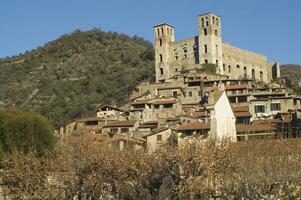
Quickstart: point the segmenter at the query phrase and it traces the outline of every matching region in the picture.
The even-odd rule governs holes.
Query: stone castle
[[[164,23],[154,26],[154,30],[155,42],[154,40],[155,51],[156,83],[165,82],[184,71],[191,70],[200,69],[204,68],[204,64],[216,64],[216,73],[229,76],[232,79],[250,79],[259,80],[267,83],[276,78],[280,78],[280,71],[279,66],[276,62],[269,63],[265,56],[238,48],[222,42],[222,22],[220,17],[212,13],[208,13],[198,16],[198,35],[184,40],[175,41],[175,28],[171,25]]]
[[[79,119],[67,124],[57,131],[59,136],[76,133],[85,133],[98,140],[110,140],[122,149],[127,145],[132,145],[151,153],[159,146],[172,143],[178,145],[184,144],[193,140],[200,142],[210,139],[221,140],[225,138],[235,141],[269,138],[273,139],[280,138],[290,138],[301,137],[301,97],[296,95],[290,89],[285,87],[282,83],[278,83],[280,76],[279,63],[268,63],[267,57],[234,47],[228,44],[223,44],[221,37],[221,18],[215,14],[209,13],[199,16],[199,36],[180,41],[174,41],[174,27],[167,24],[161,24],[154,27],[155,39],[155,61],[156,83],[143,83],[137,86],[130,96],[128,103],[119,108],[109,105],[105,105],[95,110],[95,115]]]

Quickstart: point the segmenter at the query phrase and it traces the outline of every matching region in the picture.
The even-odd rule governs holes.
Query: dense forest
[[[95,108],[101,104],[121,104],[125,102],[130,92],[134,89],[136,85],[143,81],[152,81],[154,72],[154,53],[152,44],[136,36],[131,37],[113,32],[104,32],[98,29],[84,32],[77,30],[70,34],[64,35],[58,39],[35,49],[13,57],[0,59],[0,108],[15,106],[24,110],[39,112],[50,119],[56,128],[68,121],[91,113]]]

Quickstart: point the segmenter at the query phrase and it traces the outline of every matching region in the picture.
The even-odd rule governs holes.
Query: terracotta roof
[[[83,117],[85,118],[81,118],[76,121],[80,122],[93,121],[97,121],[101,120],[101,118],[95,117]]]
[[[190,130],[206,129],[210,129],[210,123],[200,122],[193,122],[191,123],[187,123],[183,124],[175,130],[179,131]]]
[[[247,106],[241,106],[237,107],[232,107],[233,112],[249,112],[249,107]]]
[[[240,125],[236,125],[236,129],[237,133],[242,133],[246,132],[248,133],[255,132],[263,132],[274,131],[278,130],[277,124],[246,124],[248,125],[244,124],[238,124]]]
[[[180,86],[176,87],[167,87],[157,88],[157,90],[163,90],[176,89],[182,89],[182,87],[178,87]]]
[[[122,112],[124,111],[114,106],[106,105],[104,105],[100,107],[95,110],[96,111],[103,111],[100,109],[107,107],[114,109],[112,110],[117,110]]]
[[[149,104],[157,105],[168,104],[175,104],[177,102],[176,99],[155,99],[151,101],[150,100]]]
[[[152,99],[140,99],[142,100],[137,100],[131,103],[131,105],[137,105],[146,104]]]
[[[114,121],[109,123],[105,125],[103,126],[105,127],[131,127],[135,125],[136,121]]]
[[[250,117],[253,115],[249,112],[238,112],[234,113],[235,117]]]
[[[143,108],[133,108],[129,109],[129,111],[143,111],[145,109]]]
[[[141,123],[139,127],[140,128],[156,128],[158,125],[158,121],[146,121],[148,122]]]
[[[231,90],[244,89],[248,88],[248,85],[246,84],[235,84],[231,85],[225,85],[225,90]]]
[[[162,127],[164,128],[159,128],[155,129],[151,132],[143,136],[143,138],[148,137],[155,134],[160,133],[160,132],[168,130],[170,128]]]

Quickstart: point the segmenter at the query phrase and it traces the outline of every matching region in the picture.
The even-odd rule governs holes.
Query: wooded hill
[[[35,49],[13,57],[0,59],[0,107],[5,107],[14,106],[26,110],[39,112],[47,117],[51,120],[55,127],[58,127],[67,121],[91,113],[100,104],[121,104],[126,101],[129,94],[135,87],[138,84],[143,81],[152,81],[154,76],[154,53],[152,44],[136,36],[131,37],[113,32],[104,32],[98,29],[85,32],[78,30],[70,34],[64,35],[58,39]]]

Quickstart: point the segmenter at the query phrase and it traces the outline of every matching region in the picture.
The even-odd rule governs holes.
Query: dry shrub
[[[3,178],[3,186],[6,197],[13,199],[134,199],[245,199],[298,199],[301,195],[301,178],[300,174],[301,164],[301,140],[269,140],[232,143],[227,142],[217,143],[210,141],[202,144],[194,143],[176,148],[167,147],[161,148],[152,155],[148,155],[141,151],[128,148],[121,152],[109,142],[98,143],[86,137],[73,137],[62,139],[58,145],[54,154],[41,158],[36,158],[31,155],[13,155],[4,163]]]

